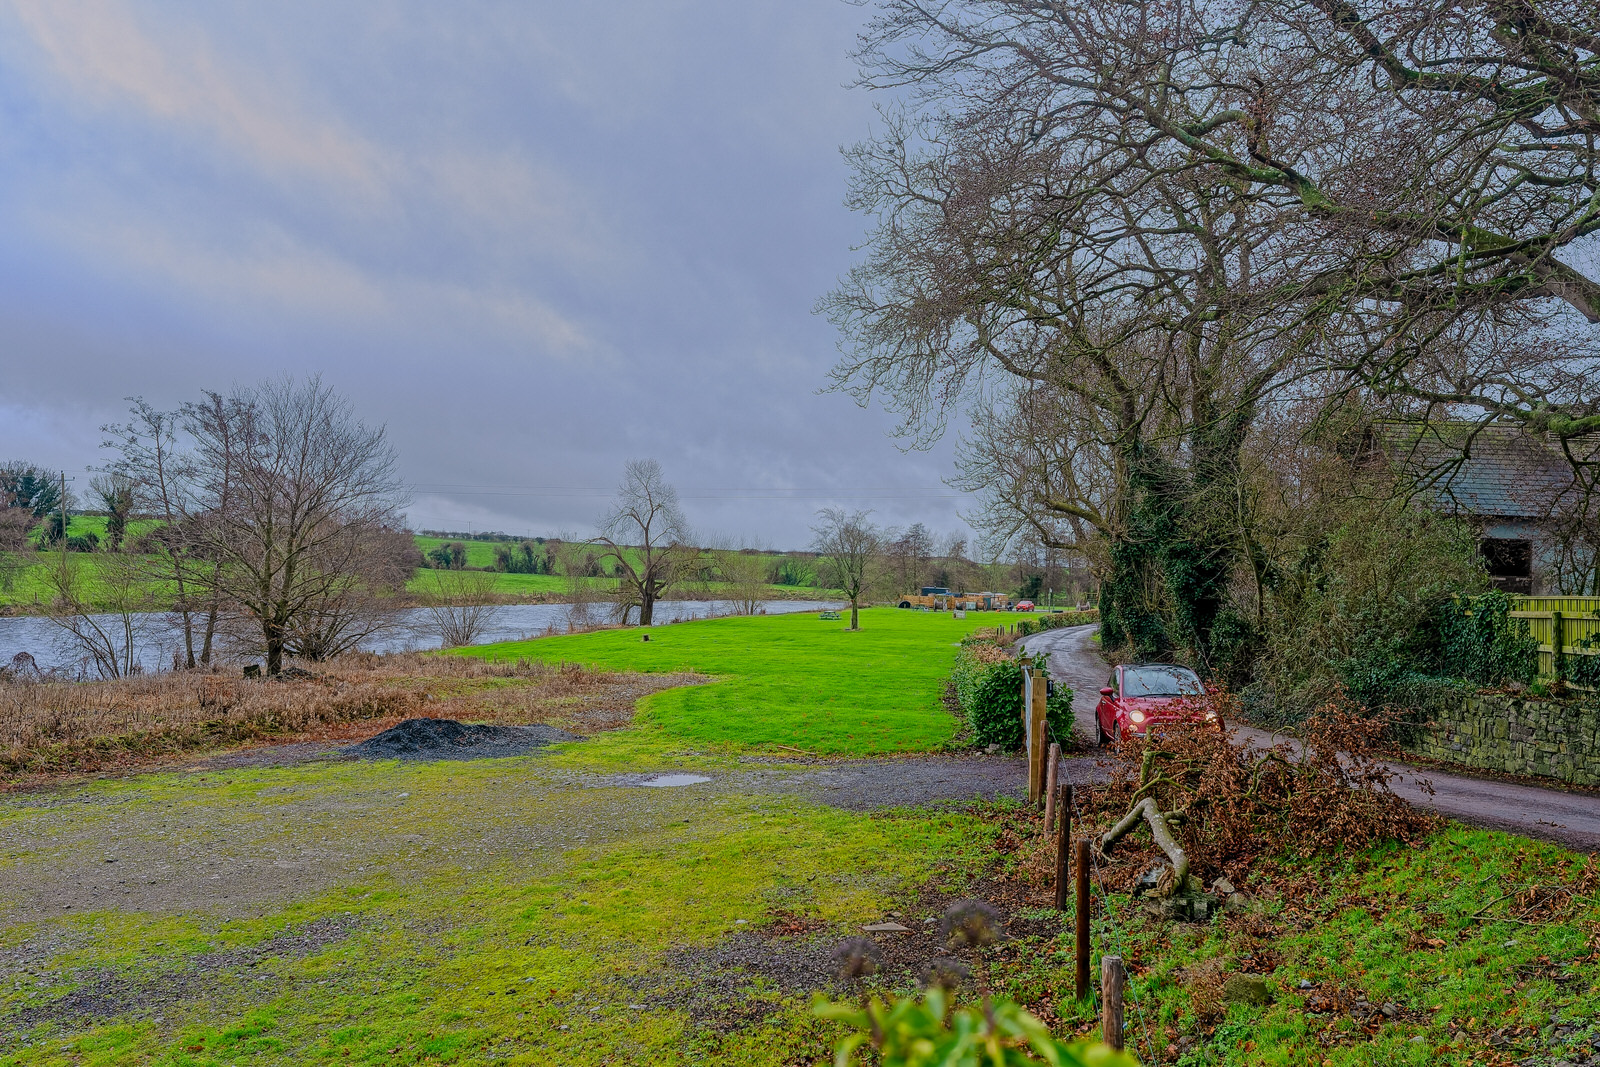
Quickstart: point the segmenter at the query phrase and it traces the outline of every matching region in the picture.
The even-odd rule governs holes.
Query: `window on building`
[[[1530,540],[1495,538],[1486,538],[1481,541],[1480,550],[1491,580],[1498,589],[1509,593],[1532,594],[1532,578],[1533,546]]]

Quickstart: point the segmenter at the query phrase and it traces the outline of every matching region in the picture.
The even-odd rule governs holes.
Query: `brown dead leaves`
[[[1119,748],[1110,784],[1094,793],[1095,806],[1119,815],[1145,796],[1154,796],[1163,812],[1174,817],[1175,830],[1197,874],[1207,881],[1220,874],[1241,882],[1262,857],[1292,854],[1304,856],[1364,848],[1382,841],[1417,840],[1438,827],[1439,820],[1412,807],[1389,788],[1393,773],[1382,760],[1384,723],[1357,714],[1350,702],[1336,701],[1323,706],[1303,726],[1298,740],[1263,749],[1204,722],[1176,725],[1151,738],[1131,740]],[[1226,692],[1195,699],[1197,719],[1209,712],[1222,722],[1231,720],[1237,702]]]

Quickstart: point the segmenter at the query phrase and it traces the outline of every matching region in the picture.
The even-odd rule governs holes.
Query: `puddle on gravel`
[[[642,781],[636,784],[646,787],[678,787],[710,782],[710,777],[694,774],[666,774],[656,776]]]

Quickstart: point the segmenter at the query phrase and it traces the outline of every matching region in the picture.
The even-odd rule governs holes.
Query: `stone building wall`
[[[1498,694],[1476,694],[1433,714],[1434,727],[1419,731],[1419,739],[1404,747],[1421,756],[1473,768],[1552,778],[1578,784],[1600,785],[1600,699],[1592,697],[1582,703]]]

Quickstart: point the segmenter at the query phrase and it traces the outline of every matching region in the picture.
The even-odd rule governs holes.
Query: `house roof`
[[[1447,422],[1398,428],[1388,435],[1394,456],[1419,479],[1422,488],[1446,508],[1459,514],[1481,517],[1536,519],[1547,517],[1560,499],[1575,488],[1574,472],[1558,446],[1517,426]]]

